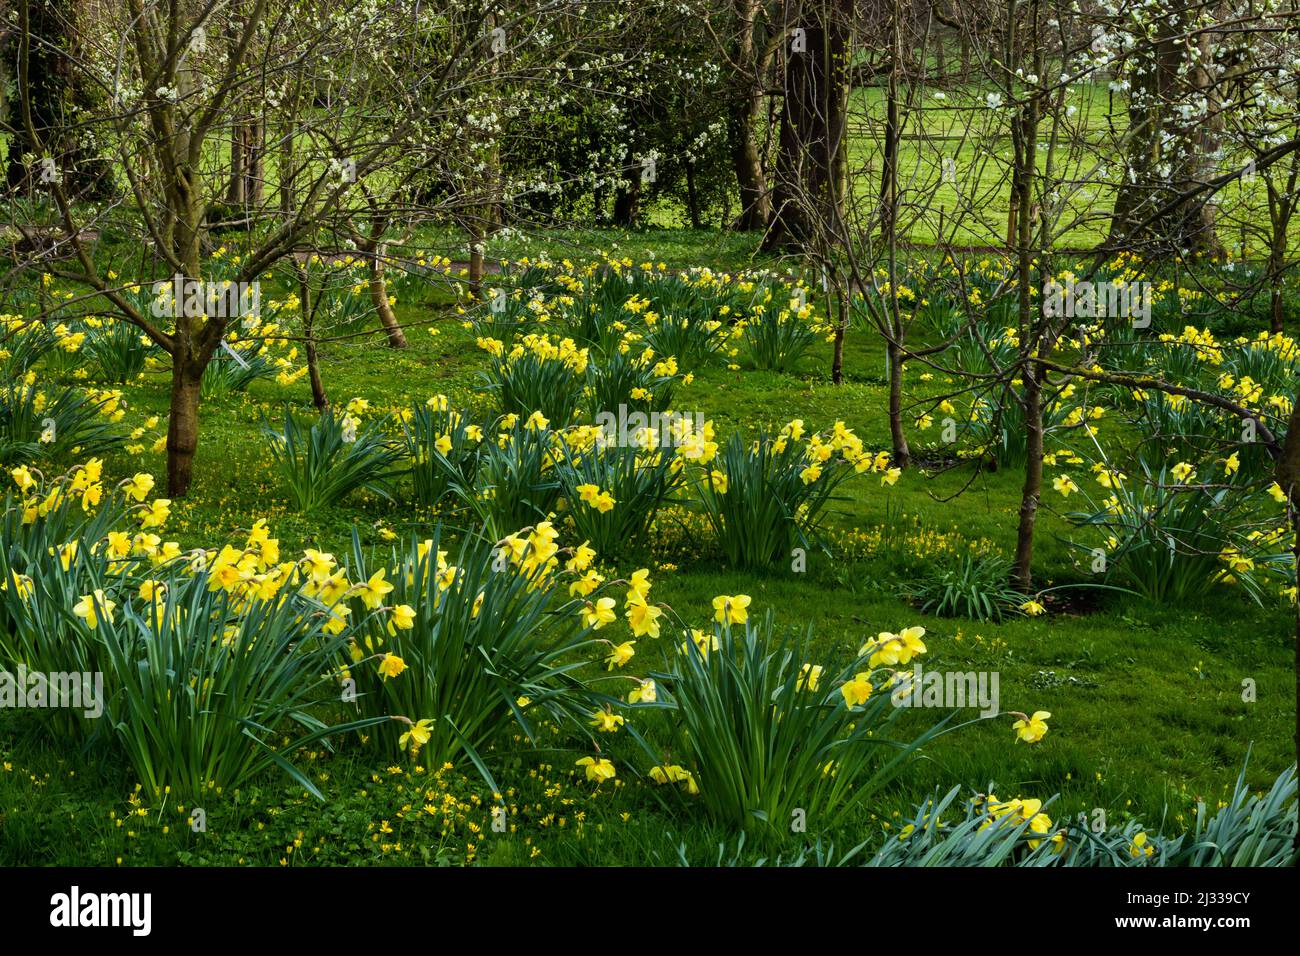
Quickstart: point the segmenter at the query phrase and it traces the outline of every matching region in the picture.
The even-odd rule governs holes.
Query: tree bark
[[[167,443],[167,485],[169,497],[182,498],[189,490],[193,476],[193,465],[198,443],[199,425],[198,414],[203,373],[206,362],[201,362],[179,347],[173,358],[172,383],[170,398]]]
[[[1034,284],[1034,263],[1042,257],[1035,254],[1033,212],[1034,182],[1036,178],[1040,113],[1039,94],[1034,94],[1018,111],[1013,123],[1013,207],[1015,215],[1018,307],[1018,317],[1023,364],[1020,369],[1022,384],[1021,400],[1026,430],[1026,457],[1018,520],[1016,549],[1012,573],[1014,584],[1027,594],[1033,588],[1032,566],[1036,520],[1042,489],[1044,434],[1041,377],[1046,374],[1038,359],[1044,355],[1044,329],[1041,313],[1037,317],[1030,292]],[[1028,22],[1025,27],[1030,47],[1027,51],[1023,44],[1009,43],[1012,61],[1017,44],[1022,51],[1021,58],[1031,63],[1036,72],[1043,72],[1038,0],[1031,0]]]
[[[740,232],[765,229],[771,215],[771,202],[762,157],[755,134],[762,120],[763,81],[767,63],[760,63],[755,51],[754,22],[759,6],[758,0],[732,0],[739,24],[734,57],[739,78],[728,119],[728,136],[733,168],[737,181],[741,212],[734,225]]]
[[[883,164],[880,191],[880,214],[882,235],[888,236],[892,244],[896,239],[898,196],[897,188],[898,172],[897,166],[898,148],[901,135],[898,96],[898,77],[900,64],[901,40],[898,0],[893,1],[890,13],[890,66],[886,97],[886,118],[883,148]]]
[[[845,290],[839,289],[837,296],[837,320],[834,334],[831,373],[833,384],[838,385],[842,384],[843,378],[843,347],[847,324],[847,310]]]
[[[300,127],[299,112],[300,90],[296,85],[286,106],[286,122],[277,152],[276,163],[279,197],[279,209],[286,219],[298,207],[295,192],[296,168],[296,139]]]
[[[1039,368],[1031,362],[1025,368],[1023,375],[1023,393],[1022,400],[1025,412],[1027,453],[1018,519],[1017,540],[1012,579],[1020,589],[1027,593],[1032,589],[1032,564],[1037,513],[1041,496],[1043,467],[1043,436],[1041,386],[1038,380]]]
[[[844,219],[844,175],[847,152],[846,144],[847,40],[856,0],[835,0],[803,9],[785,42],[784,91],[772,218],[762,249],[769,251],[805,243],[817,232],[838,233]]]
[[[482,235],[472,233],[469,260],[469,287],[475,296],[480,294],[482,286],[482,280],[485,273],[485,263]]]
[[[1131,67],[1134,74],[1129,101],[1129,135],[1127,167],[1115,198],[1107,246],[1116,249],[1140,249],[1148,255],[1184,253],[1222,254],[1223,248],[1217,236],[1215,206],[1204,193],[1175,204],[1160,216],[1156,213],[1213,175],[1213,156],[1217,146],[1219,122],[1213,100],[1214,79],[1205,65],[1212,62],[1210,34],[1203,33],[1190,43],[1182,34],[1191,29],[1200,6],[1189,0],[1163,0],[1153,15],[1158,26],[1155,42],[1138,48]],[[1204,99],[1211,118],[1182,118],[1179,107]]]
[[[761,113],[760,105],[756,96],[752,108],[746,104],[742,113],[732,116],[729,135],[733,167],[737,181],[741,212],[734,224],[738,231],[757,231],[765,228],[771,216],[771,200],[760,154],[754,135],[754,126]]]
[[[896,466],[906,468],[910,463],[910,450],[907,440],[903,420],[903,399],[904,359],[903,350],[892,341],[886,345],[889,370],[889,408],[888,412],[892,446],[892,459]]]
[[[373,307],[386,334],[388,347],[396,349],[406,349],[409,344],[389,302],[389,298],[384,277],[384,263],[385,247],[379,240],[383,233],[383,223],[376,220],[369,237],[362,247],[362,251],[367,255],[369,270],[368,289]],[[471,280],[475,282],[473,274],[474,270],[471,264]],[[479,278],[482,269],[480,251]]]
[[[242,206],[246,200],[246,179],[245,164],[247,153],[246,138],[248,134],[248,128],[242,121],[232,125],[230,144],[230,169],[225,201],[229,206]]]
[[[1283,289],[1284,281],[1285,255],[1285,247],[1279,248],[1276,244],[1270,253],[1268,270],[1270,293],[1270,331],[1275,334],[1282,333],[1284,329],[1283,317],[1284,311]]]
[[[1300,181],[1300,160],[1294,159],[1281,189],[1270,175],[1265,182],[1267,192],[1270,229],[1267,276],[1270,293],[1270,332],[1282,333],[1284,329],[1284,291],[1287,254],[1290,239],[1289,228],[1300,200],[1296,187]]]
[[[254,207],[259,206],[263,200],[264,188],[265,125],[262,120],[255,120],[248,126],[247,150],[245,161],[245,202]]]
[[[699,199],[696,186],[694,163],[687,159],[685,169],[688,198],[688,210],[692,228],[698,230],[703,229]]]
[[[613,210],[613,225],[623,228],[634,228],[639,221],[641,184],[639,167],[634,167],[629,171],[624,171],[629,177],[629,183],[625,186],[620,186],[615,194]]]
[[[314,332],[315,302],[306,271],[299,266],[295,265],[299,288],[299,294],[303,320],[306,359],[314,406],[322,413],[329,408],[329,400],[320,374],[316,338]]]

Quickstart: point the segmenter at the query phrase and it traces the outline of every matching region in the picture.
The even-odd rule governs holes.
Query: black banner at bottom
[[[248,943],[251,936],[305,943],[371,943],[390,929],[404,930],[440,919],[474,933],[496,933],[507,926],[606,944],[638,935],[637,925],[662,934],[678,921],[695,937],[715,928],[732,947],[751,940],[767,949],[777,926],[834,943],[826,934],[851,933],[851,925],[906,926],[909,934],[968,937],[970,945],[991,944],[989,932],[1048,933],[1052,939],[1132,936],[1148,940],[1201,938],[1226,943],[1242,932],[1279,934],[1294,925],[1296,886],[1294,870],[1169,869],[1057,870],[1001,869],[490,869],[31,869],[0,870],[3,929],[21,939],[31,935],[97,937],[129,947],[152,942]]]

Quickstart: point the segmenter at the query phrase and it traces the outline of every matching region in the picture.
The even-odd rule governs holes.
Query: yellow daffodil
[[[73,613],[84,621],[90,630],[95,630],[99,623],[101,614],[110,623],[114,620],[113,613],[117,603],[108,599],[102,589],[95,589],[91,595],[83,595],[73,609]]]
[[[384,654],[380,660],[378,667],[378,672],[384,680],[398,676],[408,667],[402,658],[392,654]]]
[[[1052,716],[1050,712],[1044,711],[1037,711],[1027,718],[1023,716],[1013,723],[1013,728],[1017,733],[1018,741],[1022,740],[1031,744],[1041,741],[1048,731],[1047,720]]]
[[[749,595],[740,594],[738,595],[721,595],[713,597],[712,604],[715,611],[714,620],[724,624],[744,624],[747,619],[747,608],[752,603]]]
[[[614,621],[616,617],[616,603],[614,599],[609,597],[601,597],[595,602],[586,602],[581,610],[581,614],[584,627],[588,627],[596,630]]]
[[[869,672],[858,672],[852,680],[844,683],[841,688],[841,692],[848,707],[859,706],[867,701],[873,690]]]
[[[583,757],[575,762],[577,766],[585,767],[586,780],[599,784],[607,780],[615,779],[616,771],[612,762],[604,758]]]

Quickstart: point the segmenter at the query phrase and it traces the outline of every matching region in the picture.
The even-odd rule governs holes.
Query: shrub
[[[250,346],[232,347],[233,354],[222,348],[218,349],[205,369],[200,386],[203,401],[219,400],[235,393],[245,391],[255,381],[276,378],[279,368],[264,349]]]
[[[122,384],[135,380],[143,371],[148,357],[155,349],[151,340],[135,326],[122,319],[105,322],[87,319],[88,333],[83,349],[88,358],[98,366],[100,377],[111,382]]]
[[[7,489],[0,518],[0,671],[20,666],[49,673],[84,674],[98,670],[91,644],[72,638],[77,619],[72,610],[83,596],[94,592],[92,569],[104,560],[91,554],[93,548],[107,554],[108,533],[123,522],[128,509],[121,491],[103,486],[101,462],[94,459],[63,474],[46,476],[23,468],[14,470],[14,484]],[[101,725],[74,709],[45,709],[40,713],[59,732],[91,736]],[[130,547],[130,536],[123,533],[122,543]]]
[[[283,431],[275,432],[263,419],[263,431],[269,443],[272,457],[283,480],[290,502],[295,509],[303,511],[335,504],[357,489],[364,489],[387,497],[391,467],[400,459],[400,451],[379,433],[380,422],[374,423],[358,434],[359,420],[347,413],[340,421],[329,408],[306,430],[285,407]]]
[[[681,311],[659,316],[646,332],[645,343],[658,354],[674,356],[685,369],[695,369],[724,347],[728,339],[727,325],[717,319],[701,318],[698,313],[702,312],[707,316],[707,305],[700,305],[688,312]]]
[[[1159,391],[1116,389],[1113,394],[1117,405],[1125,410],[1125,415],[1141,438],[1135,449],[1136,456],[1151,462],[1167,459],[1196,459],[1227,444],[1235,443],[1240,436],[1235,420],[1204,404],[1179,395],[1170,395]]]
[[[610,356],[597,358],[588,364],[586,372],[587,381],[584,403],[592,418],[598,417],[602,412],[617,413],[620,408],[645,412],[662,412],[670,407],[676,384],[682,379],[675,359],[670,356],[656,361],[653,349],[645,349],[633,358],[630,345],[626,350],[617,348]]]
[[[722,620],[710,634],[691,632],[674,657],[674,671],[653,675],[667,693],[664,702],[676,732],[669,750],[697,775],[699,800],[715,821],[744,830],[766,842],[789,834],[796,809],[820,827],[831,828],[880,789],[922,744],[947,730],[947,717],[910,740],[894,739],[893,725],[905,708],[894,707],[888,688],[892,672],[869,665],[870,646],[840,671],[825,673],[811,660],[811,629],[800,638],[775,632],[770,614],[758,625],[741,617],[746,612],[734,598],[725,598],[717,613]],[[679,778],[683,767],[657,767],[656,777]],[[648,750],[657,764],[663,763],[658,753]]]
[[[1097,832],[1078,820],[1057,828],[1045,812],[1056,799],[999,801],[994,797],[979,796],[966,802],[963,816],[955,821],[944,817],[960,791],[959,787],[922,805],[899,837],[887,837],[867,866],[1067,866],[1072,867],[1219,866],[1294,866],[1300,857],[1295,844],[1296,778],[1294,766],[1278,777],[1266,795],[1253,796],[1244,781],[1244,767],[1229,803],[1212,812],[1204,802],[1199,802],[1192,831],[1172,837],[1146,830],[1138,819]]]
[[[340,699],[329,666],[342,650],[344,638],[327,630],[330,616],[322,605],[291,593],[264,598],[213,586],[217,578],[202,574],[161,576],[166,588],[163,598],[145,603],[119,591],[119,617],[105,618],[96,631],[99,661],[112,692],[106,715],[139,780],[153,792],[170,785],[182,798],[198,796],[211,788],[233,789],[275,764],[318,799],[324,799],[313,782],[289,761],[293,752],[329,736],[368,727],[379,719],[329,727],[319,717],[320,706]],[[278,586],[290,585],[293,575],[281,575]]]
[[[83,540],[99,541],[126,516],[128,504],[119,490],[105,487],[102,481],[102,462],[94,458],[61,474],[43,475],[40,471],[21,466],[7,476],[4,503],[3,514],[0,518],[0,555],[7,555],[12,570],[29,573],[36,564],[55,557],[56,550],[68,542]]]
[[[59,322],[51,326],[47,321],[45,334],[49,336],[49,347],[42,350],[42,370],[46,376],[59,380],[83,380],[89,377],[89,371],[85,369],[83,350],[88,333],[84,319],[71,319],[66,322]]]
[[[556,343],[545,335],[527,335],[507,353],[499,340],[480,339],[479,345],[490,354],[489,368],[482,373],[486,389],[494,394],[502,414],[528,415],[538,410],[557,427],[566,426],[574,420],[581,400],[588,367],[587,349],[578,349],[572,340],[566,339]]]
[[[301,276],[305,283],[309,300],[309,315],[315,331],[326,336],[355,335],[364,332],[375,316],[375,309],[369,291],[370,271],[367,262],[350,256],[336,257],[324,257],[314,254],[303,263]],[[303,305],[295,296],[291,301],[298,306]],[[401,273],[388,273],[395,277]],[[276,303],[267,303],[274,307]]]
[[[484,290],[485,301],[482,307],[475,312],[471,322],[473,331],[477,337],[509,341],[536,333],[543,316],[548,316],[545,300],[530,293],[525,295],[523,290],[497,286]]]
[[[20,315],[0,314],[0,370],[6,379],[15,380],[24,375],[55,347],[55,339],[43,322]]]
[[[612,354],[628,330],[642,324],[638,313],[649,303],[635,294],[640,270],[624,269],[616,263],[590,263],[580,269],[578,278],[570,278],[566,285],[571,294],[572,304],[559,309],[559,316],[566,333],[574,339],[602,355]]]
[[[8,499],[5,517],[6,548],[0,551],[0,604],[6,624],[0,630],[0,660],[49,675],[103,674],[101,717],[83,695],[81,708],[43,710],[54,727],[93,743],[111,742],[123,749],[139,781],[155,794],[168,786],[188,800],[215,788],[235,788],[274,764],[319,798],[319,791],[287,759],[297,748],[366,724],[329,728],[318,718],[319,705],[338,698],[331,670],[346,641],[322,602],[300,590],[294,564],[279,565],[277,543],[256,529],[245,547],[184,559],[174,544],[159,550],[148,535],[109,530],[125,516],[121,490],[100,488],[95,462],[28,492],[37,514],[28,521],[26,504]],[[139,497],[139,478],[123,484],[133,497]],[[100,502],[83,509],[87,491]],[[142,506],[141,513],[152,517],[156,509]],[[12,535],[16,519],[26,530]]]
[[[50,394],[37,387],[34,372],[24,378],[0,385],[0,465],[7,467],[33,462],[42,458],[58,461],[66,460],[72,453],[93,455],[114,449],[124,443],[127,436],[113,424],[125,405],[117,391],[94,392],[71,386]]]
[[[568,507],[567,518],[573,525],[579,538],[585,539],[602,557],[622,554],[642,541],[659,508],[676,484],[680,463],[671,452],[657,446],[647,448],[606,446],[597,440],[578,448],[570,438],[556,462],[555,472]]]
[[[743,833],[734,846],[720,845],[715,858],[704,863],[717,866],[907,867],[911,866],[1020,867],[1216,867],[1295,866],[1300,859],[1296,844],[1296,772],[1294,766],[1281,773],[1266,794],[1254,796],[1239,776],[1230,801],[1213,811],[1203,802],[1198,803],[1193,831],[1173,836],[1145,829],[1141,821],[1129,820],[1098,833],[1075,820],[1058,827],[1046,812],[1058,798],[1001,800],[979,794],[964,803],[960,817],[951,814],[962,788],[957,787],[920,805],[898,833],[888,831],[880,837],[874,854],[866,855],[877,841],[867,840],[842,853],[819,837],[811,844],[773,858],[748,854]],[[683,842],[676,847],[677,863],[683,866],[694,865]]]
[[[1260,488],[1233,474],[1221,479],[1196,479],[1196,474],[1224,468],[1222,463],[1202,462],[1195,468],[1185,462],[1154,468],[1139,456],[1133,478],[1105,460],[1092,467],[1112,493],[1098,504],[1086,490],[1078,489],[1089,508],[1068,513],[1066,517],[1077,526],[1095,529],[1105,535],[1100,549],[1105,566],[1093,568],[1153,602],[1185,601],[1221,581],[1238,583],[1254,601],[1262,601],[1265,584],[1272,578],[1290,584],[1294,571],[1293,557],[1289,552],[1283,516],[1275,512]],[[1094,556],[1098,549],[1078,542],[1076,546]],[[1067,490],[1068,475],[1052,480]]]
[[[657,273],[637,273],[645,277],[637,291],[649,304],[643,313],[645,342],[659,354],[674,356],[685,369],[695,369],[725,346],[730,333],[723,318],[731,313],[740,296],[731,284],[698,274],[685,276]]]
[[[1000,621],[1009,614],[1015,612],[1025,600],[1025,596],[1011,586],[1011,561],[995,553],[964,554],[948,566],[930,570],[917,581],[904,589],[904,594],[918,604],[923,613],[944,617],[965,617],[982,621]]]
[[[415,502],[426,508],[434,508],[450,493],[453,487],[473,488],[483,433],[481,427],[468,420],[464,414],[450,408],[446,396],[439,395],[422,404],[413,404],[410,415],[402,421],[402,445],[405,456],[409,461],[409,470]]]
[[[401,727],[387,727],[373,737],[373,745],[391,755],[405,751],[431,767],[468,757],[490,781],[486,751],[520,731],[532,739],[541,720],[571,723],[591,710],[583,683],[575,676],[596,643],[577,612],[583,602],[563,599],[556,532],[544,522],[527,534],[513,535],[497,544],[467,538],[452,564],[448,564],[439,533],[423,543],[410,541],[401,553],[394,553],[388,578],[354,586],[349,593],[356,627],[347,670],[356,683],[360,713],[371,716],[394,715],[406,718]],[[359,544],[353,543],[358,582],[367,581],[367,565]]]
[[[758,369],[790,373],[814,342],[829,330],[814,318],[811,305],[796,298],[782,299],[781,294],[791,291],[783,286],[761,288],[754,304],[735,326],[750,359]]]
[[[535,421],[520,424],[515,416],[507,416],[501,423],[503,429],[494,441],[484,441],[480,455],[477,487],[455,485],[451,488],[476,515],[488,536],[500,539],[512,530],[532,525],[552,514],[559,500],[560,487],[552,466],[561,452],[562,436]]]
[[[701,506],[729,562],[738,567],[764,567],[789,559],[796,544],[805,549],[821,545],[818,529],[824,511],[838,485],[855,470],[884,469],[888,457],[865,455],[858,439],[839,422],[830,441],[814,435],[804,445],[802,420],[787,424],[777,438],[761,430],[756,441],[747,442],[737,433],[733,433],[714,466],[711,423],[699,438],[700,453],[692,442],[679,449],[679,454],[701,466],[691,470]]]
[[[969,420],[958,433],[971,441],[973,453],[988,456],[1000,466],[1006,468],[1023,466],[1028,453],[1026,419],[1021,388],[1007,385],[999,385],[974,399]],[[1042,410],[1042,421],[1045,437],[1062,435],[1073,429],[1086,428],[1090,409],[1099,407],[1072,402],[1076,388],[1070,383],[1054,395],[1048,394]]]

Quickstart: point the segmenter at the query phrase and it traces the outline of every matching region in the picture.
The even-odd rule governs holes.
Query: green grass
[[[1288,607],[1256,607],[1239,591],[1221,587],[1179,607],[1155,607],[1114,595],[1087,614],[1056,613],[997,624],[924,617],[897,595],[920,568],[979,541],[1010,555],[1021,475],[1013,471],[984,472],[956,502],[945,501],[967,480],[963,471],[929,475],[913,469],[890,489],[868,474],[847,481],[829,523],[838,554],[811,553],[806,572],[740,573],[723,567],[698,518],[661,512],[655,550],[621,569],[651,566],[655,596],[697,627],[707,623],[714,594],[749,593],[758,614],[771,607],[782,626],[813,624],[815,646],[828,665],[846,660],[869,635],[919,623],[928,627],[926,668],[997,670],[1004,716],[930,744],[885,793],[834,836],[846,846],[858,843],[940,787],[997,785],[1000,797],[1063,795],[1054,820],[1102,807],[1114,823],[1131,812],[1156,827],[1168,807],[1170,830],[1182,829],[1198,796],[1213,804],[1228,791],[1252,746],[1247,782],[1262,790],[1294,759],[1293,638]],[[609,750],[626,785],[595,789],[570,771],[586,745],[559,738],[538,753],[521,750],[497,777],[521,807],[514,832],[491,832],[490,796],[468,766],[447,774],[444,783],[468,807],[446,818],[420,811],[432,782],[392,773],[355,745],[308,759],[307,773],[327,797],[323,807],[279,774],[206,801],[207,833],[192,833],[186,815],[163,797],[141,796],[148,813],[122,823],[135,782],[119,763],[100,753],[78,754],[42,734],[29,714],[0,713],[0,861],[102,864],[362,862],[625,863],[671,862],[679,839],[706,855],[728,835],[703,824],[700,810],[670,815],[619,758],[643,763],[631,739],[615,739]],[[364,544],[380,544],[379,527],[427,532],[428,522],[363,491],[336,507],[295,514],[280,486],[258,428],[263,412],[275,421],[279,403],[310,404],[305,379],[285,389],[270,380],[203,406],[193,493],[175,506],[167,534],[185,547],[218,545],[265,516],[287,555],[307,545],[345,554],[354,525]],[[674,405],[712,417],[721,437],[801,417],[815,430],[843,418],[872,449],[888,448],[883,346],[873,332],[854,328],[845,346],[846,384],[831,385],[829,346],[820,342],[797,376],[706,366]],[[439,330],[412,329],[407,352],[388,350],[379,335],[322,345],[322,375],[336,406],[360,396],[382,411],[445,392],[454,406],[487,406],[476,377],[484,359],[442,295],[397,303],[399,318]],[[501,244],[493,253],[576,258],[595,249],[659,261],[736,269],[751,260],[755,238],[673,230],[629,233],[586,231]],[[1080,580],[1065,542],[1067,526],[1045,499],[1035,565],[1040,586]],[[167,410],[167,374],[155,371],[127,390],[129,425]],[[1037,746],[1015,743],[1006,711],[1051,710],[1051,733]],[[106,474],[166,473],[161,453],[109,455]],[[671,637],[639,640],[630,673],[642,674],[665,665]],[[1257,682],[1258,702],[1242,703],[1245,678]],[[911,383],[938,395],[944,382]]]

